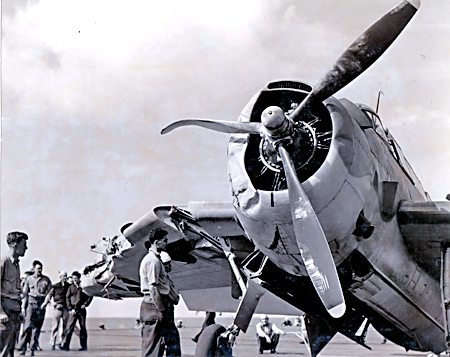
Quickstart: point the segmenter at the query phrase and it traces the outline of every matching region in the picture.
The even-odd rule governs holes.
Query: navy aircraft
[[[371,325],[386,338],[408,350],[440,352],[448,350],[449,330],[450,202],[431,201],[392,135],[384,128],[377,112],[365,105],[353,103],[346,99],[337,99],[332,96],[373,64],[395,40],[419,8],[420,0],[405,0],[375,23],[344,51],[332,67],[315,86],[292,80],[271,82],[259,91],[243,109],[236,123],[207,119],[184,119],[171,124],[161,131],[166,134],[179,127],[191,125],[231,134],[228,149],[228,171],[233,203],[190,202],[186,207],[160,206],[137,221],[122,227],[121,234],[113,238],[105,238],[92,249],[100,253],[98,261],[85,269],[83,280],[85,290],[92,295],[113,299],[141,296],[138,273],[140,261],[147,252],[144,245],[152,228],[159,227],[167,230],[173,266],[171,276],[191,310],[237,312],[233,325],[226,328],[214,326],[216,332],[223,332],[221,341],[229,348],[239,331],[245,332],[255,311],[273,313],[304,312],[311,355],[316,356],[337,332],[364,346],[367,328]]]

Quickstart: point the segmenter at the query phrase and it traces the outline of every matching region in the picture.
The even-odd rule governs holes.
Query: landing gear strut
[[[217,344],[213,348],[214,352],[213,356],[224,356],[231,355],[232,347],[240,331],[246,332],[260,299],[266,290],[261,285],[261,280],[253,276],[248,276],[246,283],[235,261],[235,256],[227,240],[219,238],[222,249],[229,262],[238,283],[242,291],[242,296],[233,324],[226,329],[219,325],[215,325],[209,326],[208,334],[204,336],[208,341],[205,345]],[[205,350],[202,346],[201,351],[197,345],[196,353],[196,357],[201,357],[208,355],[199,353]],[[221,332],[220,336],[216,336],[220,330]],[[201,336],[207,331],[205,330]],[[220,351],[225,351],[224,353]]]

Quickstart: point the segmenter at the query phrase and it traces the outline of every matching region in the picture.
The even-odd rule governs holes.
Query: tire
[[[195,357],[232,357],[232,350],[226,341],[220,341],[219,336],[227,330],[221,325],[217,324],[213,324],[205,328],[202,332],[198,340],[195,353]]]

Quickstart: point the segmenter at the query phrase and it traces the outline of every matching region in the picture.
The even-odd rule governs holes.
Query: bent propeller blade
[[[207,119],[199,119],[193,118],[191,119],[183,119],[170,124],[161,131],[161,134],[165,134],[170,132],[177,128],[185,126],[197,126],[219,132],[233,134],[237,134],[241,133],[246,134],[260,134],[262,126],[262,124],[257,122],[238,122],[222,121]]]
[[[290,116],[292,120],[296,121],[308,105],[313,101],[322,101],[329,97],[344,87],[367,69],[383,54],[399,35],[414,15],[420,6],[420,0],[404,0],[381,18],[370,27],[361,35],[345,50],[332,67],[327,72],[303,101]]]
[[[307,271],[310,278],[324,306],[333,318],[339,318],[345,313],[346,307],[341,286],[337,273],[334,261],[329,248],[327,240],[312,206],[298,179],[290,155],[281,143],[278,148],[282,161],[286,177],[288,189],[293,223],[296,240]]]

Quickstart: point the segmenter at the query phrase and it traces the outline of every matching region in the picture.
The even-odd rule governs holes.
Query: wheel
[[[224,339],[218,337],[227,330],[221,325],[217,324],[213,324],[205,328],[202,332],[198,340],[195,353],[195,357],[232,357],[232,349]]]

